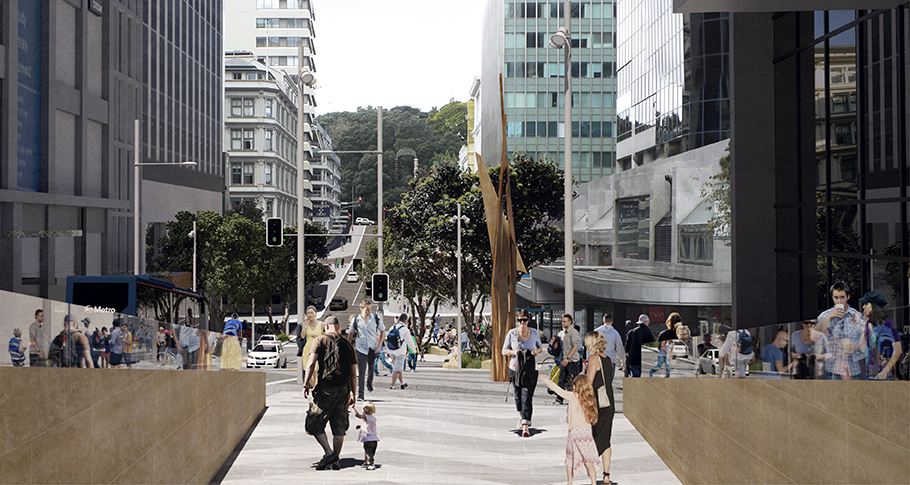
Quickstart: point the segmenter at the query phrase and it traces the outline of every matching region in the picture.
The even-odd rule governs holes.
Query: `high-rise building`
[[[482,71],[482,143],[486,165],[498,165],[501,153],[488,151],[502,146],[501,100],[507,117],[505,142],[509,153],[519,151],[537,159],[548,157],[562,165],[564,157],[564,50],[549,47],[548,40],[563,25],[564,1],[532,2],[505,0],[488,0],[485,8]],[[571,3],[572,59],[571,63],[573,120],[571,125],[573,175],[580,183],[614,173],[615,162],[614,102],[616,89],[614,74],[614,10],[612,1],[593,0]],[[501,98],[499,79],[501,73],[503,82]]]
[[[99,275],[131,272],[133,268],[134,184],[134,120],[140,120],[140,163],[197,162],[195,168],[159,166],[141,167],[140,212],[142,225],[168,222],[178,211],[221,210],[223,203],[221,108],[222,71],[221,58],[223,5],[222,0],[150,2],[112,0],[104,2],[9,0],[0,2],[0,134],[0,288],[63,301],[67,275]]]
[[[224,46],[226,50],[245,50],[252,51],[257,60],[269,66],[284,68],[296,79],[298,66],[308,66],[312,72],[316,71],[314,60],[315,50],[313,39],[315,35],[313,2],[309,0],[224,0],[226,10],[231,13],[225,17],[225,30],[230,33],[225,39]],[[304,47],[304,59],[300,59],[298,47],[301,42]]]
[[[311,0],[225,0],[225,7],[230,13],[225,19],[225,30],[231,34],[224,39],[227,52],[250,52],[256,62],[277,72],[284,72],[280,84],[297,83],[298,69],[307,69],[315,73],[314,53],[313,6]],[[318,137],[314,119],[316,102],[313,87],[303,85],[300,93],[292,98],[286,114],[296,128],[298,121],[298,103],[302,103],[300,123],[302,127],[303,140],[297,140],[300,130],[286,134],[295,147],[300,143],[304,153],[309,154],[300,162],[305,173],[303,218],[310,220],[315,216],[313,203],[310,199],[313,188],[312,182],[315,177],[311,161],[322,163],[316,155]],[[242,199],[247,200],[258,200],[260,208],[269,212],[265,193],[249,187],[244,189]],[[284,218],[285,224],[297,226],[297,199],[294,195],[287,200],[292,218]],[[286,160],[293,165],[293,174],[297,169],[297,153],[293,149]],[[291,177],[289,194],[296,194],[296,179]],[[320,204],[320,219],[327,223],[333,214],[323,217],[324,205]],[[299,82],[297,86],[289,86],[287,90],[300,91]],[[322,195],[324,186],[320,186],[320,196]],[[247,159],[246,163],[258,163]],[[326,175],[321,170],[319,176]]]
[[[910,287],[907,276],[910,265],[908,206],[908,140],[907,80],[910,69],[906,40],[910,34],[908,7],[906,1],[842,1],[831,11],[832,2],[820,0],[799,1],[800,11],[788,11],[788,2],[759,2],[675,0],[681,12],[730,11],[731,34],[732,224],[733,316],[737,326],[752,327],[815,318],[821,310],[833,306],[827,291],[835,281],[844,281],[851,287],[849,305],[858,309],[858,298],[871,289],[880,292],[894,310],[894,322],[905,322]]]
[[[310,162],[313,171],[311,180],[312,188],[313,222],[323,225],[328,230],[337,229],[348,224],[338,223],[341,216],[341,162],[338,154],[330,153],[314,157]],[[313,145],[316,150],[333,151],[333,141],[326,131],[319,125],[314,125],[316,136]],[[349,217],[345,220],[349,221]]]
[[[298,86],[285,71],[268,67],[254,59],[250,51],[228,52],[225,58],[225,95],[224,99],[225,119],[224,129],[225,151],[228,155],[226,170],[229,174],[227,182],[231,208],[235,209],[244,203],[250,203],[262,209],[264,217],[280,217],[289,225],[295,225],[298,205],[296,180],[297,174],[297,118]],[[309,199],[313,189],[307,179],[303,196],[305,217],[311,217],[312,209]]]

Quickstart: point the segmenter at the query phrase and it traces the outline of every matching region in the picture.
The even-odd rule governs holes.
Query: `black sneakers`
[[[333,466],[333,469],[338,466],[339,456],[334,452],[324,455],[322,459],[318,462],[316,466],[316,470],[324,470],[330,466]]]

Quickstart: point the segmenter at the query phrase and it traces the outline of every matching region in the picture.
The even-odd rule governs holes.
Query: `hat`
[[[88,326],[91,322],[90,318],[86,317],[81,322]]]
[[[650,322],[649,316],[645,314],[641,314],[638,319],[637,323],[640,324],[642,324],[646,322]]]
[[[871,303],[876,306],[883,308],[888,304],[887,300],[884,298],[882,294],[876,291],[870,291],[865,294],[859,301],[861,306],[867,303]]]
[[[331,316],[326,317],[323,323],[325,325],[339,325],[339,324],[336,317],[329,315]]]
[[[64,318],[64,322],[76,322],[75,317],[69,314],[66,314]]]

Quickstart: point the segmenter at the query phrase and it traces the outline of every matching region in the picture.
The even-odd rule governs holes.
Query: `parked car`
[[[684,357],[688,357],[688,347],[684,340],[674,339],[672,342],[672,352],[674,357],[679,358]]]
[[[280,344],[278,337],[272,334],[262,334],[257,341],[257,344]]]
[[[343,297],[334,297],[330,302],[329,306],[329,310],[346,310],[348,307],[348,300]]]
[[[248,354],[246,368],[270,367],[279,368],[287,368],[287,355],[280,342],[276,342],[270,343],[260,343],[255,346],[252,351]]]
[[[718,349],[715,348],[706,350],[699,359],[698,365],[695,371],[700,374],[712,374],[716,375],[718,372]]]
[[[349,283],[355,283],[359,282],[359,277],[357,273],[355,272],[351,272],[347,274],[346,281]]]

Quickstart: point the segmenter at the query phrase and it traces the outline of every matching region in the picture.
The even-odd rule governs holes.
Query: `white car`
[[[275,343],[261,343],[256,345],[247,357],[246,368],[258,368],[263,367],[286,368],[287,364],[287,355],[279,341]]]
[[[375,224],[375,222],[367,218],[366,218],[359,217],[355,219],[355,225],[371,225]]]
[[[716,375],[718,372],[718,349],[707,349],[699,359],[698,365],[695,372],[702,374],[712,374]]]
[[[357,273],[355,272],[349,272],[346,278],[346,282],[351,283],[355,283],[359,282],[359,277]]]
[[[280,344],[278,337],[272,334],[264,334],[259,337],[257,344]]]
[[[686,343],[683,340],[675,339],[672,342],[672,350],[673,356],[678,358],[683,357],[688,357],[688,348]]]

